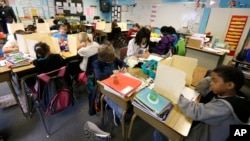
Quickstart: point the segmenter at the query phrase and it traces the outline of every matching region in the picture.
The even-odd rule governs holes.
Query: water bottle
[[[212,48],[214,48],[219,41],[219,39],[220,38],[216,37],[212,45]]]

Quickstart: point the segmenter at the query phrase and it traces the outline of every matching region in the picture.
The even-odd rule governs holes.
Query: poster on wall
[[[55,7],[56,11],[55,11],[58,15],[58,13],[61,14],[63,13],[65,16],[79,16],[83,15],[83,4],[82,0],[55,0]]]
[[[244,30],[248,17],[248,16],[233,15],[231,18],[225,39],[225,41],[223,42],[227,43],[230,48],[228,49],[230,49],[230,53],[227,55],[234,56],[236,50],[242,34]]]

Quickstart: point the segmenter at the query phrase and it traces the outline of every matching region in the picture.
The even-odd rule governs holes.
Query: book
[[[146,87],[137,94],[136,93],[135,99],[137,99],[138,103],[145,104],[143,105],[147,107],[151,110],[156,114],[159,116],[161,116],[171,105],[170,101],[156,92],[155,90],[151,89],[150,89]]]
[[[123,96],[127,96],[131,94],[131,92],[135,91],[140,85],[141,85],[142,81],[138,79],[133,77],[134,76],[128,76],[124,74],[120,73],[113,75],[106,79],[102,80],[103,84],[104,84],[116,91]]]

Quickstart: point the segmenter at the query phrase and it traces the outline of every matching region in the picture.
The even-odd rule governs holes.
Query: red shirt
[[[131,35],[135,35],[138,31],[138,30],[132,28],[128,30],[127,37],[127,39],[128,43],[130,39],[132,39]]]

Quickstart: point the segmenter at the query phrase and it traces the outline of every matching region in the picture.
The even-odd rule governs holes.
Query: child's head
[[[59,32],[62,34],[66,34],[67,32],[67,25],[60,25]]]
[[[34,50],[36,54],[37,58],[44,58],[48,55],[50,54],[50,48],[47,44],[42,42],[38,42],[36,45],[35,43]]]
[[[103,44],[101,48],[98,49],[98,60],[108,63],[112,63],[114,61],[115,57],[115,51],[113,47],[111,46],[113,45],[107,44]]]
[[[54,19],[53,22],[56,26],[57,25],[59,21],[56,19]]]
[[[17,40],[17,34],[20,34],[23,35],[27,33],[23,30],[16,30],[14,33],[14,39]]]
[[[91,42],[91,40],[86,32],[81,32],[78,34],[80,43],[85,42]]]
[[[136,22],[133,26],[133,27],[135,30],[139,30],[140,29],[140,25],[137,23]]]
[[[242,86],[243,86],[244,82],[244,75],[240,69],[228,66],[218,66],[213,70],[211,74],[212,80],[210,84],[210,86],[212,90],[214,93],[219,95],[226,96],[235,95],[237,91],[239,91]]]
[[[34,25],[28,25],[26,28],[28,32],[35,32],[36,29]]]
[[[147,25],[145,26],[151,33],[153,30],[153,29],[151,25]]]
[[[41,23],[45,23],[45,22],[42,18],[38,18],[38,21],[36,22]]]
[[[149,41],[150,37],[150,32],[147,28],[143,27],[137,32],[135,39],[135,43],[138,45],[145,44],[147,45],[148,44],[150,40]]]
[[[111,29],[113,29],[117,27],[118,27],[117,21],[113,21],[111,25]]]

